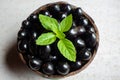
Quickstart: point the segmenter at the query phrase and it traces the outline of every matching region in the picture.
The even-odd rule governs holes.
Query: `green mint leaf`
[[[53,43],[53,41],[54,43],[56,39],[56,35],[52,32],[47,32],[49,33],[44,33],[40,35],[36,41],[36,44],[39,45],[48,45]]]
[[[60,39],[63,39],[67,36],[65,34],[58,30],[57,32],[56,30],[56,37]]]
[[[72,14],[69,15],[61,21],[59,28],[59,29],[61,32],[65,32],[69,30],[71,28],[72,24]]]
[[[46,30],[50,30],[54,32],[56,32],[57,29],[58,31],[58,27],[59,25],[56,19],[52,18],[51,17],[40,14],[39,15],[39,19],[42,25]]]
[[[75,62],[76,60],[76,52],[75,48],[73,44],[70,40],[66,39],[61,39],[57,44],[57,46],[61,54],[66,58],[71,61]]]

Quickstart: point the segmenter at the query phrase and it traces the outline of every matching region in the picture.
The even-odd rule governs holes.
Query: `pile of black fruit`
[[[45,5],[40,8],[31,14],[27,19],[22,22],[22,27],[21,27],[19,32],[18,33],[18,49],[19,53],[23,58],[29,68],[40,73],[44,75],[53,76],[62,76],[69,75],[73,73],[78,72],[89,64],[94,57],[94,56],[96,53],[98,45],[98,32],[96,27],[92,19],[79,7],[78,8],[71,5],[67,3],[61,2],[56,2],[58,3],[53,3]],[[73,16],[73,23],[71,29],[67,32],[65,33],[67,38],[72,41],[77,51],[77,55],[76,62],[72,62],[63,57],[56,46],[57,40],[56,41],[56,42],[50,45],[44,46],[40,46],[36,45],[35,41],[39,36],[41,33],[48,32],[42,26],[38,18],[39,14],[41,14],[49,16],[54,18],[58,20],[59,23],[63,19],[70,14],[74,15]]]

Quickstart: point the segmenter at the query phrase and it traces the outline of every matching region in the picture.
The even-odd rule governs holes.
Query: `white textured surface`
[[[98,27],[100,35],[100,44],[99,49],[96,56],[94,60],[85,70],[78,74],[73,76],[62,79],[59,80],[120,80],[120,0],[65,0],[68,2],[77,6],[80,6],[85,11],[94,19],[96,24]],[[17,32],[19,29],[21,25],[22,20],[23,20],[32,12],[39,7],[46,3],[51,2],[58,1],[56,0],[0,0],[0,80],[48,80],[48,79],[41,77],[37,74],[28,69],[25,65],[23,65],[19,58],[16,54],[16,50],[15,45]]]

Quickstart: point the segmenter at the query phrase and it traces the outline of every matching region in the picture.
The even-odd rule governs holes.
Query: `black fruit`
[[[70,69],[70,67],[68,63],[66,62],[59,62],[57,66],[57,72],[62,75],[67,75],[69,73]]]
[[[50,62],[46,62],[48,63],[43,64],[42,69],[43,73],[48,74],[46,75],[50,75],[54,74],[54,65]]]
[[[83,40],[80,38],[76,38],[74,42],[75,46],[77,50],[78,51],[79,51],[84,48],[85,48],[86,45],[85,44],[84,40]]]
[[[92,26],[89,30],[89,32],[91,32],[95,33],[95,31],[93,27]]]
[[[90,48],[95,46],[97,39],[96,34],[92,32],[88,32],[87,34],[86,32],[85,38],[86,46]]]
[[[60,12],[60,5],[56,4],[54,4],[54,5],[49,7],[48,10],[53,14],[54,13],[55,14]]]
[[[39,37],[40,33],[36,30],[31,30],[30,35],[32,40],[35,40]]]
[[[88,19],[84,18],[82,18],[81,21],[82,23],[81,24],[85,26],[89,25],[88,24]]]
[[[71,29],[70,30],[68,34],[68,36],[73,37],[77,37],[84,34],[86,31],[84,27],[82,26],[76,26],[78,27],[74,27]]]
[[[30,22],[31,21],[25,20],[22,22],[22,28],[30,28],[32,26]]]
[[[38,13],[40,14],[47,15],[45,16],[50,16],[50,12],[46,10],[42,10]]]
[[[40,45],[39,50],[38,54],[39,52],[39,56],[42,60],[46,61],[49,57],[51,50],[51,46],[49,45],[45,46],[41,46]]]
[[[61,21],[66,17],[67,17],[67,13],[60,13],[59,16],[58,20]]]
[[[79,59],[84,60],[88,60],[92,57],[92,53],[87,49],[83,49],[78,55]]]
[[[72,9],[71,5],[69,4],[63,4],[59,7],[61,7],[61,11],[64,12],[65,12],[69,13]]]
[[[38,16],[37,14],[32,14],[26,19],[29,21],[34,22],[38,22],[39,21]]]
[[[76,8],[74,12],[75,15],[78,16],[82,16],[83,12],[81,8]]]
[[[72,71],[80,69],[82,66],[82,65],[81,61],[77,60],[76,62],[72,62],[70,63],[71,69]]]
[[[55,55],[50,55],[49,58],[50,61],[56,62],[58,59],[59,58]]]
[[[30,55],[35,56],[38,54],[37,50],[38,46],[36,44],[34,40],[30,40],[29,43],[29,47]]]
[[[90,25],[89,25],[85,27],[87,32],[91,32],[95,33],[95,29]]]
[[[42,61],[36,58],[33,58],[29,60],[29,67],[33,70],[39,70],[41,68],[42,62]]]
[[[82,26],[87,26],[89,23],[88,19],[84,17],[78,17],[76,22],[79,27],[79,25]]]
[[[18,39],[24,39],[28,38],[28,31],[24,29],[21,29],[18,33]]]
[[[20,40],[19,42],[18,40],[18,51],[21,53],[26,53],[28,50],[28,41],[24,40]]]
[[[77,26],[75,21],[73,21],[72,26],[74,28]]]

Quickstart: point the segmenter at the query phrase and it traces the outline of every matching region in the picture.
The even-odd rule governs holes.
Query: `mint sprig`
[[[63,40],[59,40],[58,45],[57,43],[58,48],[63,56],[71,61],[74,61],[75,63],[76,57],[76,53],[75,55],[76,51],[75,48],[71,41],[67,39],[61,39]]]
[[[69,15],[69,16],[62,20],[60,24],[59,29],[61,32],[65,32],[69,30],[71,28],[72,22],[72,14]]]
[[[41,14],[39,14],[39,19],[42,25],[45,29],[51,31],[47,33],[42,33],[38,38],[36,41],[36,44],[39,45],[43,46],[45,45],[49,45],[55,42],[56,38],[59,38],[59,40],[57,44],[57,46],[61,54],[66,58],[71,61],[75,62],[76,60],[76,51],[74,46],[72,42],[64,37],[66,37],[66,35],[62,32],[66,32],[69,31],[70,27],[71,29],[72,23],[72,14],[69,15],[60,22],[62,23],[57,23],[59,22],[55,19]]]
[[[46,30],[50,30],[54,32],[56,32],[58,29],[59,24],[58,23],[56,19],[52,18],[51,18],[48,16],[47,16],[40,14],[39,17],[39,19],[42,25]]]
[[[56,39],[56,35],[52,32],[47,32],[49,33],[45,33],[41,34],[41,37],[40,35],[36,41],[36,44],[39,45],[48,45],[53,43],[53,41],[54,43]]]

